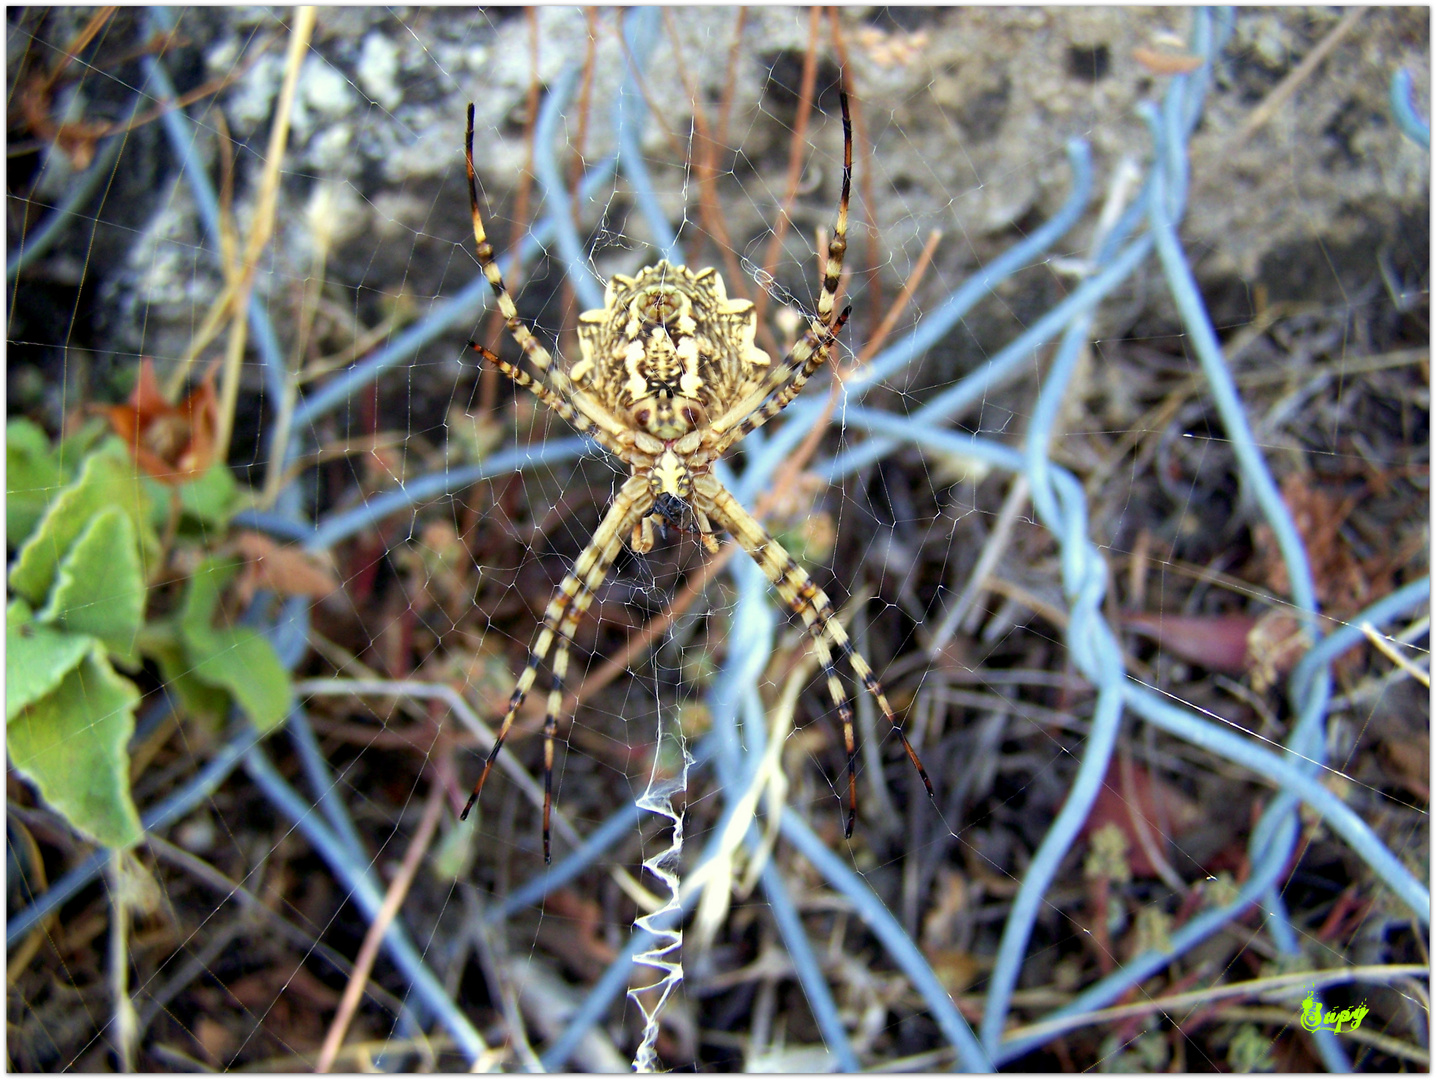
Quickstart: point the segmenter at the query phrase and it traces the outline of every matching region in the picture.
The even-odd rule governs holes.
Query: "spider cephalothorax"
[[[856,750],[850,706],[833,661],[837,652],[878,703],[932,794],[928,778],[866,661],[851,647],[826,595],[711,472],[713,463],[736,442],[780,413],[827,358],[850,311],[833,316],[846,246],[852,142],[847,95],[841,94],[845,162],[837,220],[828,249],[817,313],[800,340],[779,364],[755,344],[756,313],[750,300],[728,298],[722,277],[712,268],[694,271],[662,261],[630,277],[616,274],[606,285],[604,306],[579,315],[580,358],[566,373],[523,323],[499,271],[480,216],[473,160],[473,105],[468,110],[466,161],[477,255],[511,334],[540,375],[537,379],[476,343],[470,346],[565,419],[627,464],[631,471],[592,538],[550,602],[479,779],[460,817],[473,807],[542,662],[556,644],[544,731],[545,793],[543,839],[545,860],[549,861],[554,741],[573,634],[626,537],[637,553],[650,551],[662,524],[697,533],[708,552],[719,550],[713,526],[728,531],[756,562],[810,632],[843,728],[848,761],[848,836],[856,818]]]

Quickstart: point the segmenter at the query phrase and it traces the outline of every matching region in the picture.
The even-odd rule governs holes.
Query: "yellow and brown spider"
[[[549,604],[481,774],[460,816],[468,817],[542,663],[557,639],[544,730],[543,856],[549,863],[554,741],[573,634],[627,537],[636,554],[652,550],[658,524],[695,525],[706,551],[718,551],[714,528],[726,529],[751,556],[810,632],[843,728],[847,758],[848,812],[844,835],[851,836],[857,812],[856,749],[850,704],[833,662],[833,651],[843,654],[896,733],[931,796],[934,790],[868,663],[852,647],[825,593],[716,478],[711,467],[728,448],[781,412],[826,360],[851,309],[833,317],[845,251],[852,168],[852,138],[847,95],[843,93],[844,166],[837,221],[829,245],[817,312],[803,336],[778,365],[755,344],[756,312],[751,301],[728,298],[722,277],[711,267],[696,272],[661,261],[631,277],[616,275],[607,283],[603,307],[579,315],[580,359],[565,373],[521,320],[500,273],[480,215],[473,157],[473,104],[468,107],[466,163],[477,257],[514,339],[537,370],[538,379],[472,341],[469,346],[581,432],[589,435],[632,470],[592,537]]]

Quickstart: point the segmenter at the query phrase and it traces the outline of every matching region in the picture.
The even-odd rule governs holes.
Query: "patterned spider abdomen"
[[[639,429],[668,442],[705,426],[710,417],[720,415],[760,378],[771,363],[769,355],[755,345],[756,313],[750,300],[728,299],[722,277],[711,267],[697,272],[662,261],[630,277],[615,274],[606,286],[604,307],[580,314],[578,330],[582,356],[569,373],[570,379]]]

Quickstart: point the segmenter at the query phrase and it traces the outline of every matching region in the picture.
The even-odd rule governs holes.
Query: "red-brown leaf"
[[[1249,615],[1187,616],[1132,612],[1122,616],[1124,627],[1156,641],[1163,649],[1185,660],[1224,674],[1241,675],[1247,670],[1248,637],[1258,620]]]
[[[218,399],[213,384],[212,372],[178,405],[171,405],[161,393],[150,357],[142,360],[136,386],[127,404],[106,409],[112,428],[128,445],[138,465],[161,482],[177,485],[203,474],[214,461],[219,411]]]

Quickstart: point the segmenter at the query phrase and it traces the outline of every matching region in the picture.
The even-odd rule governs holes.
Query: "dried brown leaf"
[[[282,596],[304,596],[316,599],[323,599],[339,591],[342,586],[326,557],[294,545],[281,545],[266,535],[255,532],[240,532],[234,539],[234,549],[248,561],[239,586],[244,597],[251,598],[255,590],[265,589]]]
[[[1152,774],[1150,770],[1134,762],[1131,767],[1131,797],[1127,793],[1120,763],[1114,759],[1110,764],[1102,787],[1083,827],[1082,834],[1088,838],[1104,826],[1116,826],[1128,840],[1127,860],[1134,877],[1157,877],[1157,871],[1146,851],[1133,815],[1138,815],[1151,836],[1160,843],[1177,838],[1203,821],[1205,816],[1201,807],[1180,790]],[[1164,826],[1170,831],[1164,835]]]

